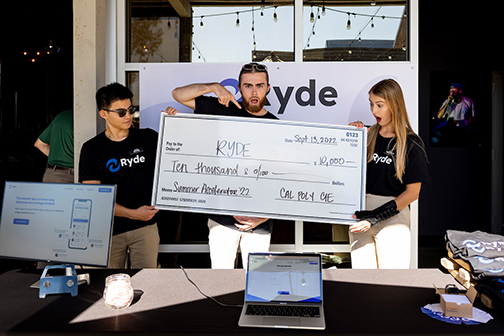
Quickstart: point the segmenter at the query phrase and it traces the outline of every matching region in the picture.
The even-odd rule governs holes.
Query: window
[[[179,62],[180,54],[179,50],[181,21],[178,15],[168,2],[158,2],[130,1],[129,6],[127,23],[129,28],[129,34],[127,34],[127,62],[139,63],[142,62]]]
[[[263,62],[272,61],[293,61],[294,41],[293,3],[284,3],[280,6],[261,6],[259,1],[256,6],[218,7],[193,7],[192,62],[236,62],[243,63],[253,61]]]
[[[325,6],[325,2],[313,2],[305,1],[303,15],[303,61],[405,61],[409,60],[407,37],[407,14],[405,1],[397,1],[395,5],[381,6],[378,1],[371,5],[367,5],[351,7],[345,7],[330,5]]]

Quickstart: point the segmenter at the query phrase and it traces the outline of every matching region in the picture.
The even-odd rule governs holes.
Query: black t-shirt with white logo
[[[367,170],[366,193],[383,196],[398,196],[405,191],[407,184],[420,182],[425,183],[429,181],[426,156],[418,136],[414,134],[408,135],[407,143],[408,147],[407,151],[405,172],[403,176],[403,184],[395,176],[395,169],[394,160],[396,153],[392,151],[397,138],[384,138],[378,133],[372,160],[367,165]]]
[[[224,106],[218,102],[217,98],[204,96],[196,97],[195,104],[195,114],[221,115],[226,116],[272,119],[278,119],[277,117],[269,112],[263,116],[258,116],[250,114],[245,108],[240,109],[231,102],[229,103],[229,107]],[[239,230],[234,224],[238,222],[231,216],[225,215],[219,215],[209,214],[208,217],[213,220],[232,229]],[[273,225],[272,220],[268,220],[255,228],[253,231],[259,233],[271,233]]]
[[[151,205],[151,200],[158,135],[156,131],[149,129],[138,129],[130,128],[128,138],[118,142],[108,139],[104,132],[87,141],[82,147],[79,166],[79,181],[98,180],[103,184],[117,184],[116,203],[130,209],[135,209],[144,205]],[[156,216],[147,222],[122,217],[114,217],[114,235],[143,227],[156,222]]]

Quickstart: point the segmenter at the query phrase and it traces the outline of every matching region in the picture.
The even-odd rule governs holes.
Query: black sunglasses
[[[242,70],[251,71],[254,69],[255,69],[258,71],[264,72],[267,71],[267,67],[264,65],[262,64],[250,63],[242,66]]]
[[[133,115],[135,113],[136,109],[136,107],[132,105],[127,109],[120,108],[116,110],[103,109],[108,112],[113,112],[117,113],[120,118],[123,118],[129,111],[129,114]]]

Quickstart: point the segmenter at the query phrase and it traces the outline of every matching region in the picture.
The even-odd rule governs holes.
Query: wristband
[[[355,214],[356,219],[361,220],[365,220],[371,223],[371,228],[377,224],[394,216],[400,212],[397,209],[397,205],[394,200],[392,200],[375,209],[370,211],[356,211]]]

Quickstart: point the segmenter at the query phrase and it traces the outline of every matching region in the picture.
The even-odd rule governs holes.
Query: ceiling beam
[[[169,0],[170,3],[179,15],[181,17],[191,17],[192,13],[191,6],[189,0]]]

